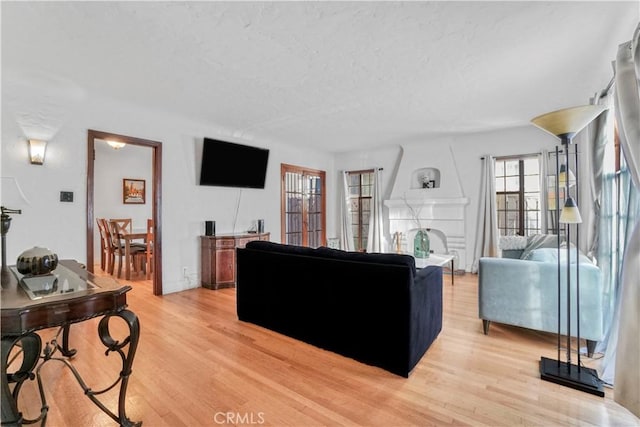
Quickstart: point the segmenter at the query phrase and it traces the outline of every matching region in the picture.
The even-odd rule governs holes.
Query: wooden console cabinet
[[[236,283],[236,248],[242,248],[249,242],[255,240],[269,240],[271,233],[246,233],[242,234],[224,234],[213,236],[201,236],[201,286],[210,289],[216,289],[234,287]]]

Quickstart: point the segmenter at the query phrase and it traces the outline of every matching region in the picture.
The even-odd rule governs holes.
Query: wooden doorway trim
[[[87,149],[87,234],[86,238],[87,246],[87,269],[93,273],[94,253],[94,182],[95,140],[111,140],[123,142],[127,144],[148,147],[153,150],[152,167],[152,179],[153,183],[151,199],[152,205],[152,214],[154,221],[153,282],[153,295],[162,295],[163,291],[162,282],[162,223],[161,219],[162,151],[162,143],[155,141],[88,129]]]

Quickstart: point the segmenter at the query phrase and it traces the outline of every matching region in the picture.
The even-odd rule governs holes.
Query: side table
[[[61,361],[70,369],[88,398],[121,426],[140,426],[142,422],[132,422],[126,415],[125,407],[127,387],[140,334],[138,317],[127,309],[126,294],[132,288],[107,277],[97,277],[83,269],[76,261],[62,260],[52,274],[58,278],[54,286],[34,291],[20,284],[21,275],[15,271],[3,274],[1,306],[1,393],[1,414],[2,426],[20,426],[46,420],[48,408],[40,376],[40,367],[51,360]],[[107,348],[106,355],[117,353],[122,361],[122,369],[112,385],[102,390],[95,391],[88,387],[76,369],[67,359],[76,355],[76,350],[69,348],[70,325],[101,316],[97,333],[103,345]],[[18,396],[23,383],[37,377],[42,403],[40,416],[33,420],[25,420],[17,406]],[[120,317],[128,326],[130,335],[122,341],[113,340],[109,330],[109,322],[112,317]],[[98,399],[99,395],[112,389],[119,384],[118,414],[110,410]],[[21,366],[14,372],[8,372],[9,358],[14,347],[20,347],[23,353]],[[41,338],[35,331],[60,326],[58,334],[43,350]],[[61,344],[57,339],[61,332],[62,338]],[[63,357],[55,357],[58,350]]]
[[[416,268],[424,268],[431,265],[439,266],[443,267],[448,263],[450,263],[451,271],[451,281],[452,287],[454,284],[454,256],[449,254],[443,254],[431,253],[428,258],[415,258]]]

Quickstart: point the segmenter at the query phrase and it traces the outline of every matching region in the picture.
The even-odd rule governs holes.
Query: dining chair
[[[116,224],[119,232],[124,233],[131,233],[132,231],[132,219],[130,218],[110,218],[109,221]]]
[[[100,261],[100,266],[103,271],[108,271],[109,266],[108,261],[110,259],[111,245],[107,232],[105,229],[104,218],[96,218],[96,220],[100,237],[101,254]]]
[[[154,232],[154,219],[147,219],[147,227],[146,248],[145,252],[146,258],[146,265],[145,263],[146,271],[146,279],[150,280],[154,265],[153,264],[153,254]]]
[[[118,233],[132,233],[133,230],[132,225],[132,218],[113,218],[108,221],[117,225]],[[131,242],[130,245],[132,248],[135,247],[144,248],[146,251],[146,244],[137,242]]]
[[[130,245],[130,259],[124,259],[126,254],[125,245],[121,238],[121,234],[129,232],[126,228],[122,228],[122,223],[118,220],[110,220],[108,224],[109,226],[111,241],[111,245],[114,255],[114,262],[116,254],[118,257],[118,263],[119,261],[117,276],[119,278],[121,277],[123,262],[127,262],[132,266],[134,271],[140,270],[141,261],[144,254],[144,249],[139,246]],[[114,274],[114,267],[113,263],[109,274]]]
[[[99,229],[101,232],[101,238],[103,238],[103,242],[105,249],[105,264],[106,270],[109,274],[113,275],[115,262],[115,249],[111,233],[109,222],[104,218],[98,218],[97,221],[99,225]]]

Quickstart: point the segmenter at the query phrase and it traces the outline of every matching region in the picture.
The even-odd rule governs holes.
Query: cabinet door
[[[215,278],[214,274],[215,270],[215,266],[214,262],[215,256],[215,240],[207,237],[201,237],[201,285],[204,287],[211,287],[215,282]]]
[[[235,248],[228,249],[217,249],[216,252],[215,268],[216,284],[229,283],[235,283]]]
[[[257,240],[257,238],[249,237],[251,238],[243,238],[237,239],[236,243],[236,247],[239,248],[244,248],[249,241]]]

